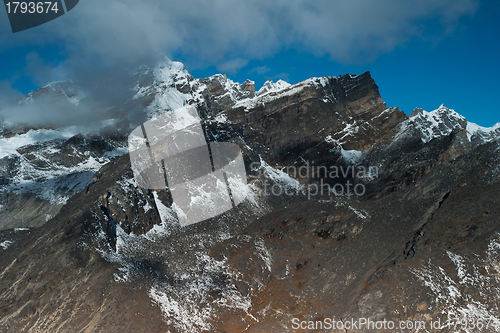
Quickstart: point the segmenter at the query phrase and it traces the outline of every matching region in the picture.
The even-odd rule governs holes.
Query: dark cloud
[[[35,127],[55,127],[66,126],[85,123],[89,123],[89,115],[93,115],[88,110],[74,105],[62,99],[54,99],[49,97],[47,98],[39,98],[34,102],[26,102],[22,103],[5,101],[0,109],[0,120],[5,126],[9,127],[13,125],[29,125]]]
[[[131,89],[134,78],[129,71],[112,69],[101,72],[94,71],[80,76],[78,80],[73,79],[53,82],[26,96],[22,95],[10,87],[10,82],[0,83],[0,124],[8,127],[22,125],[39,128],[46,127],[53,128],[65,126],[79,125],[83,129],[97,126],[95,125],[105,119],[134,119],[144,114],[132,100],[134,93]]]
[[[105,69],[116,73],[143,63],[150,63],[159,56],[176,54],[189,58],[193,67],[214,66],[223,72],[234,73],[247,65],[249,61],[274,55],[280,50],[293,48],[318,55],[328,54],[335,60],[344,64],[361,64],[375,60],[380,54],[387,53],[413,38],[440,38],[453,31],[462,17],[473,14],[477,5],[477,0],[426,0],[412,1],[390,0],[379,1],[367,0],[338,1],[328,0],[264,0],[242,1],[217,0],[207,1],[193,0],[175,1],[155,0],[83,0],[71,12],[42,26],[16,34],[7,33],[5,21],[0,24],[0,47],[4,49],[26,45],[63,45],[65,62],[55,63],[34,53],[28,55],[25,73],[41,84],[54,80],[75,77],[90,84],[85,89],[91,89],[96,76]],[[440,26],[439,30],[427,31],[427,22]],[[252,69],[259,73],[266,73],[266,67]],[[45,114],[54,114],[48,109]]]
[[[64,42],[72,59],[77,63],[85,61],[126,64],[150,58],[159,54],[180,53],[196,55],[200,62],[210,65],[220,65],[234,58],[250,59],[268,56],[285,47],[294,47],[323,54],[327,53],[340,62],[371,61],[382,53],[391,51],[398,45],[415,36],[425,36],[425,20],[438,20],[444,31],[431,33],[442,34],[453,30],[459,18],[474,13],[477,0],[429,0],[411,1],[389,0],[381,1],[363,0],[343,1],[321,0],[273,0],[236,1],[220,0],[205,1],[193,0],[175,1],[153,0],[138,1],[134,0],[87,0],[81,2],[75,9],[66,15],[36,29],[45,29],[48,34],[26,32],[16,36],[23,42],[42,43],[46,40]]]

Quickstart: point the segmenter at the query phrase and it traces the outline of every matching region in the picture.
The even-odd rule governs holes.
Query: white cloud
[[[217,66],[217,70],[218,70],[224,73],[232,74],[237,73],[240,69],[244,67],[248,64],[248,60],[243,59],[239,58],[235,58],[235,59],[230,60],[223,63]]]
[[[68,75],[63,63],[53,67],[50,63],[46,63],[34,50],[27,55],[26,60],[26,65],[24,71],[27,75],[31,77],[35,83],[41,86],[49,82],[61,80],[66,79]]]
[[[2,105],[8,101],[11,101],[17,98],[22,96],[22,94],[18,91],[12,88],[12,82],[8,81],[0,81],[0,113],[1,111]]]
[[[63,42],[69,55],[68,68],[81,68],[86,63],[90,66],[101,64],[124,66],[145,61],[159,54],[182,54],[206,66],[217,65],[221,70],[236,71],[247,64],[244,59],[260,59],[276,54],[279,50],[293,48],[320,55],[329,54],[333,59],[345,64],[369,62],[413,38],[440,37],[454,30],[460,17],[473,14],[477,5],[477,0],[421,0],[417,1],[383,0],[379,1],[367,0],[338,1],[328,0],[264,0],[242,1],[217,0],[207,1],[193,0],[175,1],[153,0],[89,0],[81,2],[69,13],[60,18],[41,26],[18,34],[0,34],[0,46]],[[439,32],[426,30],[426,23],[430,20],[440,23],[442,28]]]
[[[289,81],[290,74],[285,72],[280,72],[282,73],[278,73],[272,76],[266,76],[264,77],[268,80],[274,80],[276,81],[281,79],[282,80],[286,82],[290,82]]]
[[[266,66],[259,66],[255,67],[247,73],[250,74],[256,73],[260,75],[261,75],[266,73],[270,71],[271,69]]]

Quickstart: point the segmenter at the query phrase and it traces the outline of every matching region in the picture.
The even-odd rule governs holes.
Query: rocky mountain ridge
[[[141,68],[124,87],[116,88],[119,103],[103,107],[103,118],[115,121],[88,134],[50,140],[21,147],[2,159],[2,220],[0,274],[0,328],[6,332],[65,331],[218,332],[308,331],[292,328],[293,317],[312,322],[332,317],[344,323],[352,318],[429,322],[441,319],[441,331],[457,331],[445,313],[487,319],[493,324],[500,321],[496,298],[499,288],[498,275],[500,148],[499,126],[488,129],[469,123],[455,112],[442,106],[433,112],[418,111],[408,117],[396,108],[387,108],[370,73],[309,79],[294,85],[268,82],[257,92],[251,80],[239,85],[221,75],[195,80],[179,63],[164,61],[154,68]],[[140,188],[133,178],[124,135],[147,119],[189,104],[197,107],[208,141],[232,142],[240,145],[248,175],[248,197],[242,205],[218,217],[181,229],[171,207],[168,191],[149,191]],[[314,171],[313,166],[357,171],[337,178],[308,172],[305,177],[292,173],[301,167]],[[345,186],[349,181],[365,189],[360,197],[349,191],[340,194],[330,190],[320,194],[318,184]],[[90,92],[78,94],[61,94],[74,105],[95,104]],[[53,189],[59,205],[42,198],[48,188]],[[358,176],[362,167],[375,168],[376,173]],[[269,192],[273,187],[290,191],[293,195]],[[30,132],[4,135],[6,141]],[[36,93],[27,99],[36,104]]]

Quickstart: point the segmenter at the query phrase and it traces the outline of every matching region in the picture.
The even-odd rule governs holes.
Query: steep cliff
[[[499,272],[499,220],[500,142],[497,128],[485,129],[469,123],[455,112],[442,106],[433,112],[417,111],[408,117],[403,112],[385,105],[370,74],[312,78],[294,85],[268,82],[257,92],[251,80],[239,85],[222,75],[196,80],[180,64],[166,61],[153,68],[141,68],[121,91],[127,92],[114,107],[105,107],[107,114],[123,114],[113,129],[99,128],[96,133],[49,140],[21,147],[2,158],[2,231],[0,235],[0,330],[7,332],[167,332],[284,332],[312,330],[293,328],[293,320],[322,321],[328,317],[345,323],[354,318],[400,321],[422,321],[428,326],[439,318],[443,331],[456,331],[456,322],[446,322],[448,313],[488,319],[491,324],[500,322],[496,298]],[[188,104],[196,106],[208,141],[237,143],[242,151],[247,173],[248,195],[244,203],[217,217],[186,227],[179,226],[168,190],[153,191],[140,188],[134,178],[128,154],[124,154],[128,131],[146,120]],[[43,198],[48,189],[55,190],[52,199]],[[9,138],[29,133],[24,129]],[[53,209],[50,200],[61,200]]]

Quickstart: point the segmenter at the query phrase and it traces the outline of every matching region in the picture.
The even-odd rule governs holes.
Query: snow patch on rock
[[[429,294],[433,297],[438,310],[450,320],[443,323],[441,328],[458,328],[467,333],[477,332],[477,328],[470,326],[454,326],[461,321],[472,323],[482,323],[489,332],[500,332],[500,312],[496,299],[492,299],[490,295],[498,295],[500,291],[500,234],[497,233],[490,241],[486,254],[486,259],[482,259],[476,255],[472,258],[468,256],[462,256],[447,250],[448,258],[452,261],[455,267],[455,272],[449,273],[443,268],[430,261],[419,268],[410,270],[421,282],[429,290]]]
[[[0,243],[0,247],[4,248],[2,249],[5,250],[9,247],[9,246],[13,244],[13,242],[8,240],[4,241]]]

